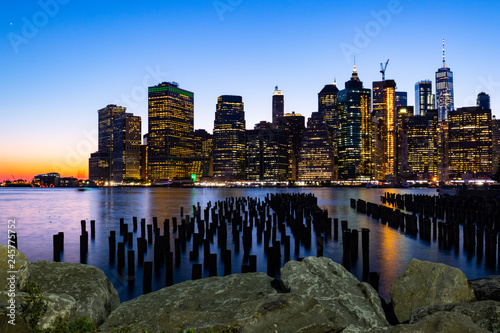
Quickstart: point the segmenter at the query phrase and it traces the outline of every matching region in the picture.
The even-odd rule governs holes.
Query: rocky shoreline
[[[71,321],[81,317],[90,318],[97,328],[97,332],[179,332],[190,329],[197,332],[425,332],[500,332],[500,276],[468,281],[460,270],[446,265],[413,259],[408,264],[404,273],[392,283],[391,300],[383,300],[369,284],[359,281],[341,265],[322,257],[309,257],[300,262],[290,261],[281,268],[281,280],[277,281],[262,273],[247,273],[183,282],[136,298],[120,304],[118,293],[102,271],[89,265],[41,261],[32,263],[21,253],[15,252],[16,269],[9,268],[7,246],[0,247],[0,332],[32,332],[30,328],[21,321],[20,317],[27,294],[22,292],[28,282],[34,282],[45,291],[46,305],[38,322],[39,329],[51,329],[61,320]],[[15,282],[15,326],[9,323],[12,304],[8,271],[17,270]]]

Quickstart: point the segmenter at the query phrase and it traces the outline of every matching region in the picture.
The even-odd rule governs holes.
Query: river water
[[[318,199],[318,206],[328,210],[329,217],[347,220],[351,229],[370,228],[370,271],[380,272],[380,295],[388,300],[391,282],[402,274],[408,262],[413,258],[443,263],[456,267],[463,271],[469,279],[473,279],[498,274],[498,267],[485,267],[484,257],[468,257],[462,246],[457,250],[445,250],[439,247],[437,240],[426,241],[406,235],[357,212],[350,207],[350,197],[380,204],[380,197],[385,192],[437,195],[436,189],[376,189],[354,188],[141,188],[102,188],[83,191],[59,188],[0,188],[0,219],[5,233],[0,238],[0,244],[7,244],[7,221],[15,220],[19,250],[27,256],[30,261],[53,260],[53,235],[62,232],[66,233],[62,261],[76,263],[80,261],[79,237],[82,219],[87,221],[87,230],[90,230],[90,220],[96,220],[96,238],[89,241],[87,263],[103,270],[119,292],[121,301],[129,300],[142,294],[142,267],[137,267],[135,280],[130,281],[126,275],[117,271],[116,263],[109,264],[108,240],[109,232],[115,230],[119,242],[119,219],[124,218],[131,232],[132,217],[145,218],[148,224],[152,224],[152,217],[158,217],[159,225],[163,229],[163,220],[175,217],[180,221],[180,207],[184,207],[184,214],[192,215],[192,206],[199,204],[203,209],[209,201],[214,202],[230,197],[242,197],[263,198],[269,193],[313,193]],[[191,279],[192,263],[203,263],[202,248],[199,261],[189,261],[188,253],[190,249],[188,243],[188,250],[182,254],[181,265],[174,270],[174,284]],[[342,243],[339,235],[340,241],[328,240],[324,247],[324,256],[342,264]],[[266,272],[263,244],[256,244],[255,237],[250,254],[257,255],[257,271]],[[232,255],[232,273],[240,273],[243,262],[243,251],[241,247],[239,252]],[[310,250],[301,248],[298,257],[294,251],[294,243],[292,238],[291,260],[317,254],[313,242]],[[165,270],[153,276],[153,291],[165,287]],[[350,270],[360,280],[362,275],[361,238],[360,242],[359,257]],[[151,244],[144,260],[154,260]],[[224,271],[223,265],[219,260],[217,275],[222,276]],[[228,250],[232,249],[231,235],[228,230]],[[217,245],[213,245],[212,253],[217,253]],[[208,276],[208,270],[204,269],[203,276]]]

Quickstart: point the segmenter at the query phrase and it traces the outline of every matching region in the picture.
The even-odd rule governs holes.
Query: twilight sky
[[[1,69],[0,110],[2,128],[0,132],[0,181],[14,177],[31,180],[35,174],[56,171],[65,176],[88,177],[88,156],[97,149],[97,110],[109,104],[117,104],[142,117],[144,135],[147,130],[147,87],[163,81],[173,81],[195,94],[195,127],[212,132],[217,97],[224,94],[242,95],[245,106],[247,129],[262,120],[271,121],[271,96],[276,84],[285,94],[285,113],[294,111],[309,117],[317,108],[317,93],[336,78],[340,89],[351,76],[354,52],[358,73],[365,87],[371,88],[372,81],[380,80],[380,63],[390,58],[386,78],[396,80],[399,91],[407,91],[409,105],[414,105],[414,85],[418,80],[431,79],[435,90],[435,72],[442,64],[442,38],[446,39],[446,64],[454,72],[455,107],[474,105],[477,93],[484,91],[490,94],[493,114],[500,118],[500,39],[498,20],[500,5],[499,1],[418,1],[406,0],[368,1],[240,0],[128,1],[27,0],[23,1],[3,1],[0,5],[0,65]]]

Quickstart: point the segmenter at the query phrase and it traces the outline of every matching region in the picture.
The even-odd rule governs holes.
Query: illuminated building
[[[300,114],[296,114],[294,111],[290,114],[286,114],[279,119],[280,123],[280,128],[283,134],[287,138],[288,160],[288,164],[287,179],[293,181],[297,180],[298,166],[298,158],[302,140],[305,128],[305,118]]]
[[[148,150],[148,175],[152,183],[162,183],[180,179],[188,179],[190,176],[191,164],[191,160],[194,150],[193,136],[194,126],[194,94],[186,90],[180,89],[176,82],[168,83],[164,82],[156,86],[149,87],[148,92],[148,98],[149,102],[148,113],[149,118],[148,125],[149,133]]]
[[[336,166],[337,162],[335,160],[337,156],[337,150],[338,152],[337,143],[338,119],[337,101],[338,103],[338,89],[335,81],[334,84],[325,85],[324,87],[318,95],[318,111],[323,114],[326,126],[328,130],[329,136],[333,151],[334,161],[334,172],[333,179],[337,179],[336,170]]]
[[[406,107],[407,105],[407,92],[397,91],[396,94],[396,107]]]
[[[273,129],[275,129],[279,128],[279,118],[283,116],[284,114],[284,96],[282,91],[278,90],[278,86],[276,86],[272,99],[272,123]]]
[[[408,138],[407,123],[409,117],[413,117],[414,113],[414,106],[397,106],[397,120],[398,124],[397,129],[397,166],[398,174],[406,178],[410,175],[408,143]]]
[[[346,179],[369,180],[372,176],[372,120],[370,108],[371,106],[371,93],[370,89],[365,89],[359,79],[355,66],[354,68],[351,79],[345,83],[345,89],[339,91],[338,104],[338,113],[339,117],[338,130],[338,179]]]
[[[453,77],[453,73],[450,68],[446,67],[445,61],[445,57],[444,38],[443,40],[443,65],[436,73],[436,96],[437,102],[438,116],[440,120],[447,120],[449,112],[454,110],[454,98]]]
[[[436,110],[427,110],[426,115],[419,115],[407,118],[406,123],[408,146],[408,163],[411,171],[417,179],[431,179],[438,175],[440,159],[439,149],[438,122]]]
[[[500,119],[496,119],[495,115],[494,117],[493,115],[492,124],[492,129],[493,151],[493,164],[492,166],[493,168],[492,173],[496,173],[499,167],[500,159]]]
[[[140,149],[141,155],[140,154],[141,159],[140,170],[142,180],[148,180],[148,148],[147,144],[149,136],[147,133],[143,135],[143,143],[141,146],[141,151]]]
[[[487,93],[483,92],[482,92],[478,94],[477,99],[477,106],[478,106],[484,109],[491,109],[490,106],[490,97]]]
[[[432,92],[432,81],[428,80],[423,80],[415,83],[415,103],[416,115],[421,115],[421,116],[426,114],[428,110],[432,110],[435,109],[435,96]]]
[[[241,96],[237,96],[223,95],[218,98],[217,108],[215,116],[213,136],[213,166],[214,180],[230,181],[245,180],[245,123],[244,104]]]
[[[307,127],[304,132],[299,153],[298,176],[298,181],[328,181],[333,180],[333,151],[327,128],[325,122],[323,113],[317,112],[313,112],[311,116],[308,120]]]
[[[113,120],[127,111],[125,107],[117,106],[111,104],[102,109],[98,110],[98,152],[92,153],[89,162],[89,180],[99,182],[106,182],[112,180],[112,163],[113,141]]]
[[[141,177],[140,169],[141,163],[141,118],[130,113],[123,113],[113,119],[113,140],[112,163],[112,180],[116,183],[120,183],[127,180],[139,180]]]
[[[490,109],[484,109],[480,107],[463,107],[449,113],[448,121],[449,125],[449,142],[450,176],[451,179],[474,178],[484,178],[491,177],[493,168],[492,163],[493,144],[492,141],[492,118]]]
[[[373,144],[373,158],[374,168],[373,172],[375,179],[390,179],[397,177],[397,141],[396,143],[397,135],[396,94],[395,95],[396,84],[394,80],[386,80],[373,82],[373,125],[374,129]]]
[[[194,132],[195,155],[193,158],[193,167],[191,173],[196,175],[197,179],[199,179],[213,176],[213,136],[205,130],[199,129]]]
[[[256,125],[253,130],[246,130],[246,156],[245,160],[246,166],[245,171],[247,180],[256,181],[283,181],[287,180],[288,163],[287,146],[287,137],[279,130],[273,130],[273,124],[263,121]]]

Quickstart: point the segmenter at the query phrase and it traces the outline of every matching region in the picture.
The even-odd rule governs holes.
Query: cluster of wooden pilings
[[[317,198],[311,194],[270,194],[264,198],[234,197],[208,204],[202,209],[199,203],[192,206],[192,215],[184,215],[184,208],[180,206],[180,219],[174,217],[159,222],[157,217],[152,217],[152,223],[148,224],[144,218],[139,221],[137,217],[133,217],[131,226],[125,222],[125,218],[120,218],[119,229],[110,231],[109,238],[109,264],[116,264],[119,273],[124,274],[126,269],[128,281],[135,281],[136,265],[143,268],[143,293],[151,292],[153,271],[157,276],[165,271],[165,287],[181,281],[174,281],[174,269],[187,264],[182,262],[183,254],[187,254],[192,268],[192,280],[201,279],[204,271],[210,276],[217,276],[217,265],[224,265],[224,276],[237,272],[257,272],[257,260],[265,260],[267,273],[270,277],[279,278],[280,268],[293,257],[299,260],[301,246],[308,251],[315,246],[317,256],[323,256],[325,246],[329,241],[339,241],[339,220],[328,217],[328,212],[317,205]],[[341,221],[341,226],[343,249],[343,264],[349,271],[358,258],[359,238],[359,231],[348,229],[348,221]],[[369,229],[362,229],[363,280],[369,282],[378,291],[379,273],[369,271]],[[80,261],[85,264],[88,251],[88,232],[83,220],[80,238]],[[54,260],[60,259],[60,252],[63,248],[63,234],[54,235]],[[241,270],[232,268],[232,251],[236,253],[243,252],[243,262]],[[252,253],[252,245],[262,245],[264,256],[258,256]],[[153,261],[145,261],[145,256],[148,251],[153,251]],[[91,238],[95,236],[95,221],[91,220]],[[217,251],[210,250],[212,243],[217,245]]]
[[[455,196],[436,196],[409,194],[386,193],[381,198],[382,205],[351,198],[351,207],[362,213],[367,215],[407,234],[414,236],[418,236],[425,241],[437,240],[440,247],[447,250],[459,251],[461,239],[463,248],[469,257],[476,256],[480,261],[485,255],[485,265],[492,267],[496,267],[498,257],[498,267],[500,268],[500,247],[500,200],[493,198],[465,197]]]

